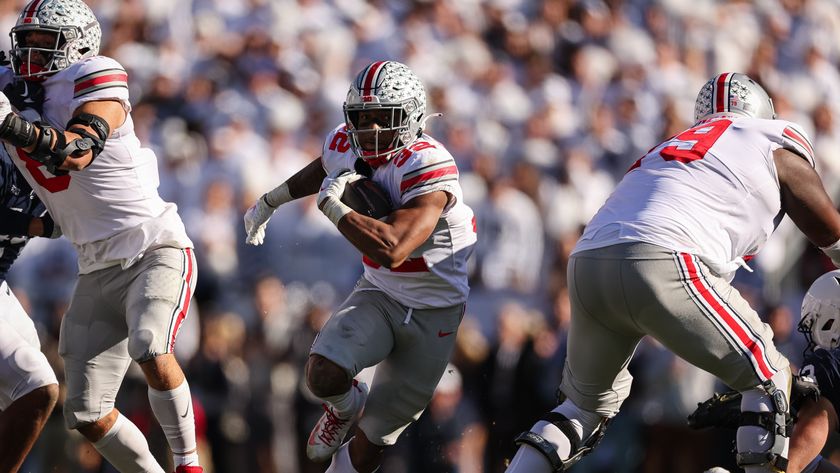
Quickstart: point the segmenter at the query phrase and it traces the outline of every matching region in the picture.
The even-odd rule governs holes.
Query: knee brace
[[[738,438],[738,452],[736,456],[736,461],[739,467],[765,467],[779,471],[785,471],[787,467],[788,444],[792,425],[792,421],[789,411],[790,372],[788,368],[778,373],[758,387],[742,393],[742,399],[741,408],[742,412]],[[759,452],[760,444],[744,428],[757,427],[771,434],[769,447]]]
[[[569,401],[563,403],[559,408],[544,415],[539,419],[557,427],[570,443],[570,454],[565,460],[561,459],[556,447],[538,432],[534,432],[534,427],[531,431],[523,432],[514,440],[517,445],[525,444],[533,448],[545,456],[552,468],[553,473],[565,472],[596,447],[603,437],[610,419],[604,418],[594,422],[588,422],[582,418],[576,420],[584,426],[584,432],[591,430],[590,434],[583,440],[570,417],[584,417],[569,415],[576,411],[582,413],[580,409]],[[586,417],[598,416],[592,413]],[[556,411],[567,411],[565,413]]]

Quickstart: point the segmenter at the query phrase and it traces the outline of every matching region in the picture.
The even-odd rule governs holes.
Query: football
[[[343,193],[341,200],[355,211],[364,215],[377,219],[383,218],[391,213],[392,207],[390,200],[386,192],[377,184],[373,180],[364,177],[347,184]]]

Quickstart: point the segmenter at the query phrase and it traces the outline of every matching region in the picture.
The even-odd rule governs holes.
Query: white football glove
[[[328,175],[322,182],[319,194],[317,200],[319,209],[336,225],[348,213],[353,210],[340,200],[347,184],[362,178],[362,176],[348,169],[337,169]]]
[[[266,203],[264,196],[261,196],[254,205],[247,210],[244,216],[244,223],[247,236],[246,243],[250,245],[261,245],[264,241],[266,225],[276,209],[276,207],[272,207]]]

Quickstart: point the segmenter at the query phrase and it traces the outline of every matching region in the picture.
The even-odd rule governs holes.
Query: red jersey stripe
[[[807,139],[803,137],[800,133],[790,127],[786,127],[783,132],[784,136],[789,138],[800,144],[812,157],[814,153],[813,149]]]
[[[106,83],[113,82],[120,83],[124,83],[127,85],[127,73],[116,73],[101,76],[81,82],[75,85],[74,90],[74,94],[78,94],[92,87]]]
[[[400,192],[404,192],[416,184],[423,181],[448,175],[457,175],[458,173],[457,166],[453,165],[447,167],[427,172],[411,178],[402,181],[400,188]]]
[[[393,272],[400,272],[404,273],[411,272],[428,272],[429,270],[422,256],[417,258],[407,259],[400,265],[389,270]],[[382,266],[366,256],[363,256],[363,263],[368,266],[375,269],[380,269]]]

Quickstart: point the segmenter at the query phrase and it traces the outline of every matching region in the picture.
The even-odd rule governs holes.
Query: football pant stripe
[[[695,256],[685,253],[679,253],[678,261],[682,269],[682,281],[696,303],[710,319],[721,331],[750,361],[756,374],[762,382],[771,378],[778,370],[773,367],[766,355],[766,349],[762,340],[741,317],[714,289],[701,273]]]
[[[175,342],[179,331],[183,321],[186,317],[190,306],[192,291],[196,278],[195,263],[195,258],[192,249],[187,248],[183,250],[184,258],[182,277],[183,281],[180,293],[179,301],[175,308],[168,336],[167,353],[171,353],[174,349]]]

